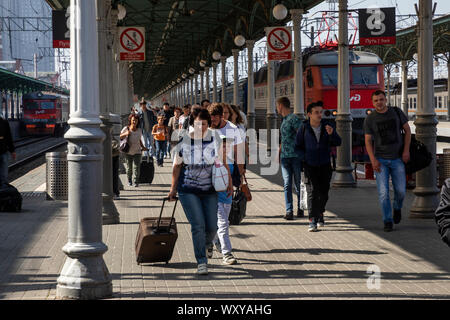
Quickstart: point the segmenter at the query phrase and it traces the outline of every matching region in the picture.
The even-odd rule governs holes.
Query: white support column
[[[402,59],[401,63],[402,75],[401,73],[402,79],[401,97],[402,105],[402,109],[406,116],[408,117],[408,94],[407,90],[408,84],[407,79],[408,81],[407,75],[408,77],[408,70],[407,61]]]
[[[221,77],[222,88],[221,93],[221,101],[222,103],[226,102],[226,97],[225,93],[226,89],[226,63],[227,57],[225,56],[221,56],[220,61],[221,59],[221,72],[222,70]]]
[[[267,66],[267,94],[266,125],[267,131],[268,129],[267,136],[267,150],[272,154],[272,147],[271,130],[276,129],[276,118],[277,120],[275,101],[275,84],[274,61],[268,61]]]
[[[352,119],[350,111],[349,94],[350,96],[349,77],[349,60],[348,37],[348,21],[347,0],[339,0],[339,16],[338,71],[338,113],[336,119],[336,130],[342,140],[341,146],[337,147],[336,173],[333,182],[333,186],[338,187],[354,187],[356,183],[353,177],[352,156]]]
[[[433,53],[433,41],[432,10],[433,2],[430,0],[419,0],[419,20],[417,29],[419,34],[417,48],[418,46],[418,101],[416,117],[414,124],[416,128],[416,132],[415,136],[417,140],[425,144],[428,150],[432,155],[436,155],[436,127],[438,123],[434,106]],[[413,191],[415,196],[410,211],[410,218],[424,218],[433,219],[437,208],[439,204],[439,190],[437,187],[436,157],[434,156],[429,166],[417,172],[416,173],[416,187]]]
[[[71,44],[70,52],[72,65],[71,72],[71,89],[69,129],[65,135],[68,142],[68,170],[69,180],[68,215],[68,241],[63,250],[67,257],[57,283],[56,296],[60,299],[68,298],[75,299],[97,299],[112,296],[112,278],[103,259],[103,254],[109,249],[102,241],[102,169],[103,153],[102,142],[106,135],[100,130],[101,121],[99,117],[99,71],[98,38],[96,16],[96,1],[71,0],[70,4]]]
[[[246,40],[246,44],[248,56],[248,68],[247,75],[248,73],[247,96],[247,127],[250,128],[255,129],[255,115],[254,92],[254,83],[253,60],[253,50],[255,42],[254,40]]]
[[[234,65],[234,71],[233,90],[233,103],[234,105],[238,105],[239,103],[238,98],[238,94],[239,78],[238,67],[239,49],[232,49],[232,51],[234,62],[233,67]]]
[[[209,100],[210,102],[210,85],[209,83],[210,79],[209,75],[210,69],[210,67],[206,66],[205,69],[205,85],[206,83],[205,90],[205,99]]]
[[[217,68],[218,64],[217,62],[213,62],[212,64],[213,70],[213,89],[212,98],[213,102],[218,102],[217,97]]]
[[[200,97],[199,101],[201,104],[201,102],[204,98],[204,70],[200,70]]]
[[[303,67],[301,43],[301,25],[302,15],[305,11],[302,9],[292,9],[290,11],[293,22],[294,36],[294,112],[301,120],[305,120],[304,109],[303,76],[302,78],[303,71]]]
[[[199,103],[198,94],[198,89],[199,91],[198,84],[198,75],[200,74],[196,73],[194,74],[195,84],[195,91],[194,96],[195,104],[198,104]]]

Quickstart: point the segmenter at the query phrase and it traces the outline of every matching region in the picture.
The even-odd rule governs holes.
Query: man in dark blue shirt
[[[322,119],[322,108],[323,104],[320,100],[319,102],[309,104],[307,107],[307,113],[309,120],[304,121],[303,126],[298,130],[296,140],[296,146],[305,156],[304,169],[305,175],[310,183],[306,185],[308,197],[308,208],[310,223],[308,231],[312,232],[317,231],[317,227],[324,227],[324,213],[326,204],[328,200],[328,195],[332,173],[330,153],[333,146],[339,146],[341,143],[341,139],[334,129]]]

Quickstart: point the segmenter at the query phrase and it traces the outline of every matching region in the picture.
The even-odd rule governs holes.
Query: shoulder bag
[[[425,144],[415,139],[416,138],[411,134],[411,141],[409,150],[410,152],[410,160],[405,165],[405,170],[406,174],[411,174],[418,171],[423,169],[429,166],[432,161],[433,157],[431,153],[428,150]],[[405,133],[401,125],[401,120],[398,108],[397,107],[393,107],[399,119],[401,130],[401,137],[404,142],[404,137]],[[401,155],[403,151],[403,146],[399,154]]]
[[[126,137],[120,141],[120,145],[119,150],[124,153],[128,153],[130,148],[130,146],[128,142],[128,137],[130,136],[128,136]],[[129,129],[127,126],[127,130],[129,131]]]
[[[214,187],[214,189],[218,192],[223,192],[227,190],[229,182],[228,171],[224,165],[224,164],[220,162],[217,160],[215,160],[212,170],[212,183]]]

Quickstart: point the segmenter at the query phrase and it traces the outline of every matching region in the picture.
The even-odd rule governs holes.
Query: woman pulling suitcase
[[[195,129],[189,134],[184,135],[181,141],[174,149],[174,161],[171,188],[168,197],[173,201],[177,194],[191,227],[195,255],[198,265],[197,273],[201,275],[208,274],[206,250],[207,246],[211,245],[217,231],[217,209],[218,197],[212,183],[212,170],[215,160],[220,159],[227,169],[228,173],[228,194],[232,195],[232,180],[221,145],[221,139],[214,130],[209,129],[211,118],[208,111],[201,109],[195,118],[190,118],[190,124]]]

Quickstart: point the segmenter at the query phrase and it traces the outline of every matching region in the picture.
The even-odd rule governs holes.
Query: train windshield
[[[37,102],[33,101],[28,101],[30,102],[25,103],[25,109],[30,110],[34,110],[39,109],[39,104]]]
[[[53,102],[48,101],[44,101],[40,103],[40,108],[43,109],[54,109],[55,105],[55,103]]]
[[[321,68],[322,82],[323,86],[332,86],[337,87],[337,68],[335,67],[329,67],[325,68]]]
[[[378,84],[378,77],[377,66],[352,66],[351,70],[352,74],[352,84],[355,85],[366,85],[364,86],[374,85]]]

